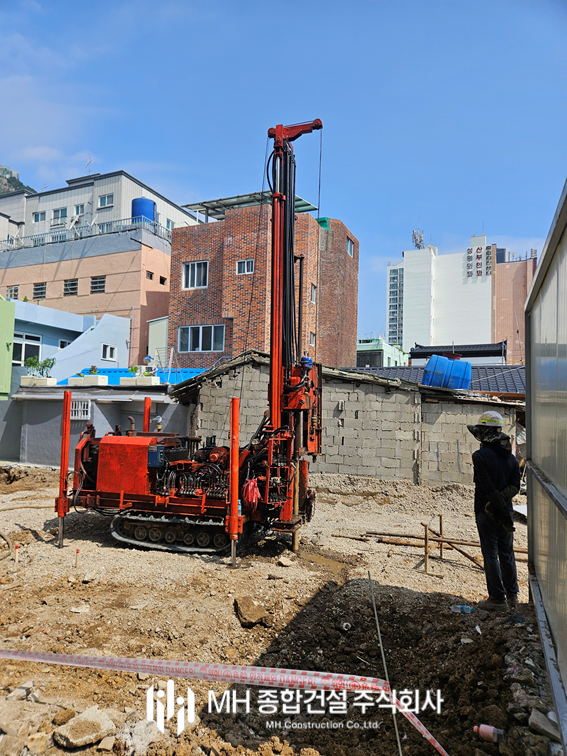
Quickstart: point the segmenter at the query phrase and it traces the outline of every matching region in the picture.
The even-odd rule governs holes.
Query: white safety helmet
[[[477,426],[490,427],[494,427],[503,428],[504,424],[503,418],[498,412],[494,411],[487,411],[482,414],[477,422]]]

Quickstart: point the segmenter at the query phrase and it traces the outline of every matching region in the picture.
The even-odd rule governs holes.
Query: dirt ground
[[[457,485],[423,488],[408,483],[325,475],[311,476],[318,491],[315,518],[302,532],[300,554],[293,555],[287,538],[259,532],[239,547],[238,570],[228,569],[228,558],[167,553],[129,548],[110,537],[109,519],[95,513],[71,513],[66,519],[65,549],[58,550],[54,533],[57,522],[51,510],[29,508],[53,503],[56,478],[41,470],[1,481],[0,509],[22,504],[22,509],[0,512],[0,529],[21,546],[18,565],[11,558],[0,561],[0,648],[67,653],[210,662],[327,671],[384,678],[368,575],[370,571],[391,684],[395,690],[420,690],[420,710],[427,691],[442,692],[441,714],[429,708],[416,714],[451,756],[548,754],[548,740],[527,731],[528,705],[522,705],[520,686],[531,696],[530,705],[546,714],[551,707],[535,617],[528,600],[527,563],[518,563],[521,605],[514,612],[492,615],[477,609],[471,614],[453,614],[451,604],[473,605],[486,594],[483,570],[455,551],[433,552],[426,575],[423,566],[423,547],[351,540],[370,530],[403,534],[423,534],[422,520],[437,528],[438,514],[443,513],[445,534],[465,540],[477,540],[471,488]],[[146,753],[157,756],[248,753],[261,755],[344,756],[351,753],[390,756],[398,753],[391,712],[374,704],[364,710],[349,693],[347,714],[310,713],[304,700],[296,713],[285,713],[259,714],[255,689],[250,714],[207,713],[208,690],[220,694],[228,686],[189,680],[201,721],[178,738],[174,734],[140,745],[134,736],[136,725],[145,720],[146,688],[165,679],[26,662],[0,661],[0,730],[8,720],[17,722],[24,739],[37,731],[51,733],[64,710],[78,713],[96,704],[110,715],[118,731],[113,748],[117,754]],[[403,717],[397,716],[403,754],[426,756],[436,752]],[[265,612],[262,622],[246,629],[235,613],[235,600],[251,597]],[[472,727],[485,722],[506,730],[507,742],[499,746],[479,740]],[[33,681],[33,694],[20,703],[2,699],[25,681]],[[526,524],[516,523],[515,545],[526,547]],[[68,752],[48,741],[48,755]],[[291,560],[290,567],[277,564],[283,555]],[[283,726],[273,729],[266,724],[274,719]],[[80,549],[80,566],[75,568],[76,549]],[[93,746],[76,752],[97,754]],[[178,680],[176,696],[186,684]]]

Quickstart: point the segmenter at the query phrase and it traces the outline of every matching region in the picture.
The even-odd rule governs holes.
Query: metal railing
[[[6,240],[0,241],[0,252],[42,246],[49,244],[73,241],[84,238],[105,234],[143,229],[161,238],[171,242],[172,234],[171,230],[144,217],[138,217],[98,223],[91,225],[74,226],[70,228],[60,226],[55,230],[23,237],[11,237]]]

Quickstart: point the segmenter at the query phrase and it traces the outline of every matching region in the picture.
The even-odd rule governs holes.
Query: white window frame
[[[183,269],[182,288],[185,290],[200,289],[204,289],[208,288],[209,276],[209,262],[202,260],[200,261],[189,262],[183,263]],[[196,285],[190,286],[191,278],[195,284],[197,279],[197,265],[205,265],[206,267],[205,279],[206,281],[205,285]],[[190,272],[193,270],[193,274]]]
[[[39,346],[39,350],[38,359],[41,360],[42,348],[42,339],[41,335],[35,334],[30,334],[23,332],[22,333],[14,332],[14,343],[22,344],[22,360],[15,360],[12,353],[12,365],[23,366],[27,358],[25,353],[26,349],[25,348],[26,344]]]
[[[167,220],[166,218],[166,228],[170,230],[173,230],[175,227],[175,222],[168,218]]]
[[[60,208],[53,209],[53,213],[52,217],[54,224],[57,220],[62,226],[66,221],[68,216],[67,211],[67,207],[62,207]]]
[[[44,222],[46,219],[46,212],[44,211],[40,211],[38,212],[34,212],[33,215],[33,222],[35,223]]]
[[[224,352],[225,348],[225,337],[226,333],[224,324],[203,324],[205,325],[184,326],[180,326],[178,330],[178,353],[217,353]],[[211,349],[202,349],[203,328],[211,328]],[[191,349],[191,329],[199,329],[199,349]],[[215,339],[215,329],[219,328],[222,329],[222,348],[218,349],[214,349]],[[187,332],[187,350],[181,350],[182,333],[185,329]]]
[[[99,196],[99,201],[98,205],[99,209],[109,208],[114,206],[114,193],[110,193],[108,194]],[[110,197],[110,202],[109,200]]]
[[[101,343],[101,360],[116,362],[117,360],[117,349],[116,345]]]
[[[236,275],[250,275],[254,273],[254,258],[247,258],[249,259],[240,260],[236,262]],[[239,266],[243,266],[244,268],[243,270],[239,270]]]
[[[80,216],[84,215],[84,203],[79,204],[75,205],[75,214],[76,216]]]
[[[106,293],[106,275],[102,276],[95,276],[91,277],[91,283],[90,292],[91,294],[100,293]],[[102,289],[97,287],[102,283]]]
[[[312,283],[311,286],[310,302],[314,304],[316,304],[317,289],[316,285]]]
[[[46,297],[47,282],[42,282],[40,283],[34,283],[33,285],[32,298],[34,300],[38,300],[45,299]],[[40,287],[43,286],[43,295],[40,296],[36,296],[36,287]]]
[[[153,280],[154,276],[154,274],[152,271],[146,270],[146,279],[151,280]]]
[[[354,257],[354,241],[348,237],[347,236],[346,250],[348,255],[352,257]]]
[[[91,419],[91,399],[71,399],[71,410],[70,419],[76,421],[87,420]]]
[[[78,296],[78,279],[69,279],[64,281],[64,285],[63,296]]]
[[[309,340],[310,346],[315,346],[316,340],[316,334],[312,332],[310,332],[310,338]]]
[[[6,287],[6,299],[18,300],[19,294],[19,285],[12,285],[14,286],[10,286]]]
[[[64,339],[60,339],[59,342],[59,350],[63,349],[70,345],[72,342],[69,340]]]

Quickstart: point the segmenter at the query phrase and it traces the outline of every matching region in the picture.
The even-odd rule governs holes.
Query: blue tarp
[[[177,384],[190,379],[204,372],[206,369],[176,369],[172,368],[170,372],[168,369],[159,369],[155,374],[160,377],[160,382],[163,383]],[[133,377],[127,368],[98,368],[97,375],[108,375],[108,385],[120,385],[120,377]],[[68,385],[68,379],[60,380],[57,385]],[[88,367],[81,371],[83,375],[87,375],[89,371]]]

